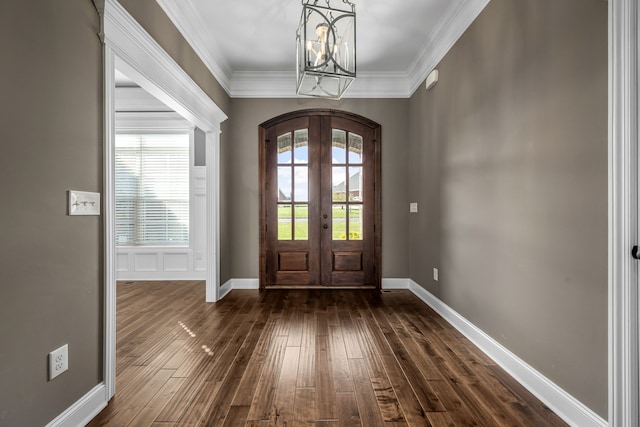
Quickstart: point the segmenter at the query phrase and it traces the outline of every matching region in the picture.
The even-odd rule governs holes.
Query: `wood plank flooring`
[[[204,303],[205,282],[120,282],[117,286],[117,366],[116,397],[88,426],[157,426],[333,427],[482,426],[566,426],[564,422],[515,381],[457,331],[409,291],[325,290],[235,290],[218,303]]]

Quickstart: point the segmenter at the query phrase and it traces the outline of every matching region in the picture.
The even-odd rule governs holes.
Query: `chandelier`
[[[318,0],[302,0],[303,9],[299,27],[296,34],[297,44],[297,94],[302,95],[336,99],[340,99],[356,76],[355,5],[348,0],[342,0],[345,9],[331,8],[330,0],[326,0],[326,6],[318,5]]]

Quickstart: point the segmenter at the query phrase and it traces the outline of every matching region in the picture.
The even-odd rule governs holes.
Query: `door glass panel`
[[[333,164],[345,164],[346,162],[347,145],[346,142],[346,132],[341,130],[336,129],[332,129],[332,160]]]
[[[308,163],[308,129],[303,129],[294,131],[294,163],[299,163],[304,164]]]
[[[292,240],[292,205],[278,205],[278,240]]]
[[[338,167],[334,166],[332,169],[332,201],[346,201],[347,182],[346,175],[347,167]]]
[[[294,202],[308,202],[308,188],[309,184],[308,179],[308,166],[294,166],[295,173],[294,178],[295,185],[294,192]]]
[[[349,133],[349,153],[348,155],[349,159],[349,163],[353,164],[356,163],[363,163],[362,153],[362,149],[363,141],[362,136],[353,133]]]
[[[333,204],[332,209],[332,240],[346,240],[347,230],[346,213],[347,205],[343,204]]]
[[[295,205],[294,209],[295,211],[295,219],[294,236],[294,240],[308,240],[309,219],[308,214],[308,205]]]
[[[291,167],[286,166],[284,167],[278,167],[278,202],[284,202],[291,201],[292,183],[292,172]]]
[[[282,135],[278,136],[278,163],[281,164],[291,163],[293,147],[292,148],[291,133],[287,133]]]
[[[348,201],[362,201],[362,188],[363,184],[362,167],[349,167],[348,193]]]
[[[363,217],[363,205],[349,205],[348,210],[348,220],[349,240],[363,240],[363,229],[362,225]]]

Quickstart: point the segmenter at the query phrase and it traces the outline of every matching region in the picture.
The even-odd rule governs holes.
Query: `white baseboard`
[[[608,422],[551,381],[539,372],[463,317],[450,307],[412,280],[408,279],[409,283],[409,289],[417,296],[471,341],[521,384],[570,425],[578,427],[608,427]]]
[[[255,278],[232,278],[227,283],[231,282],[232,289],[259,289],[259,279]]]
[[[84,426],[92,420],[100,411],[106,407],[108,403],[108,399],[106,395],[106,385],[103,383],[96,386],[61,414],[49,423],[46,427],[73,427]]]
[[[220,294],[221,298],[233,289],[259,289],[259,279],[249,278],[231,278],[221,288]],[[382,289],[410,289],[410,279],[404,278],[382,278]]]
[[[381,286],[383,290],[400,289],[409,289],[411,281],[407,278],[382,278]]]
[[[232,283],[233,278],[227,281],[227,282],[220,286],[219,292],[218,295],[218,300],[222,299],[229,294],[233,288]]]

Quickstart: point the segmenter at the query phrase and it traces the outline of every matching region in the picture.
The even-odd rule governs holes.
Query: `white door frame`
[[[186,73],[128,13],[116,0],[106,0],[104,14],[105,59],[104,64],[105,85],[104,92],[105,101],[104,200],[105,288],[105,328],[104,371],[107,399],[115,394],[115,365],[116,343],[115,331],[116,309],[115,268],[115,180],[114,165],[115,107],[115,70],[118,69],[146,90],[206,133],[206,153],[207,255],[206,301],[213,302],[219,298],[219,166],[220,123],[227,119],[226,115]]]
[[[638,264],[630,255],[632,246],[639,243],[638,228],[638,96],[638,28],[639,12],[636,0],[609,0],[609,182],[609,359],[609,425],[613,427],[637,427],[640,423],[638,412],[638,403],[640,396],[638,388],[639,367],[638,350],[639,333],[638,314]]]

